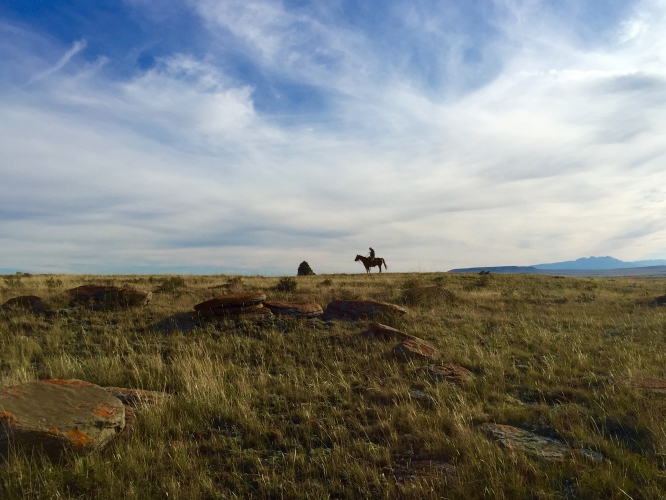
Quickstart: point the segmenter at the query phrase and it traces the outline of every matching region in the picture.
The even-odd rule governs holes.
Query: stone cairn
[[[304,276],[315,275],[314,271],[311,268],[307,261],[303,261],[299,266],[298,268],[297,275],[300,276]]]

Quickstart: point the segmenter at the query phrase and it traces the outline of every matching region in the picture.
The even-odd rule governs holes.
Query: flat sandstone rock
[[[255,306],[262,303],[266,298],[266,294],[259,292],[253,292],[249,293],[237,293],[222,295],[198,304],[193,307],[195,311],[211,310],[225,308],[242,308]]]
[[[323,313],[322,307],[313,302],[296,302],[274,301],[267,301],[263,303],[267,308],[271,310],[273,314],[280,316],[286,316],[310,318],[316,317],[322,315]]]
[[[127,307],[142,306],[148,304],[152,297],[152,292],[126,287],[122,287],[98,285],[84,285],[66,291],[65,293],[70,296],[70,306],[81,305],[91,305],[95,308]]]
[[[102,447],[122,431],[125,425],[125,409],[120,400],[114,397],[101,387],[81,380],[49,379],[0,388],[0,453],[6,453],[10,444],[25,450],[42,450],[50,457],[56,459],[68,452],[84,454]]]
[[[367,331],[361,333],[362,335],[367,338],[385,340],[404,340],[417,338],[412,335],[406,333],[392,327],[379,323],[370,323]]]
[[[439,354],[435,348],[423,340],[415,337],[413,337],[402,341],[393,348],[393,352],[394,356],[403,361],[416,360],[420,360],[435,361],[439,360]]]
[[[434,381],[445,381],[461,385],[473,381],[474,375],[468,370],[458,365],[452,364],[446,364],[442,365],[431,365],[427,367],[428,374]]]
[[[386,303],[372,300],[356,301],[333,300],[328,305],[324,314],[326,319],[344,319],[353,320],[371,317],[381,314],[398,314],[400,315],[407,314],[407,310],[394,304]]]

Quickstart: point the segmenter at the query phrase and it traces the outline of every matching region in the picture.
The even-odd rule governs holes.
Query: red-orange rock
[[[313,302],[296,302],[274,301],[267,301],[263,303],[267,308],[271,310],[273,314],[280,316],[286,316],[310,318],[316,317],[322,315],[323,313],[322,307]]]
[[[468,370],[458,365],[452,364],[445,364],[443,365],[431,365],[427,367],[428,373],[433,380],[440,381],[445,381],[461,385],[473,381],[474,375]]]
[[[402,340],[417,338],[412,335],[406,333],[384,324],[378,323],[370,323],[367,331],[361,333],[367,338],[371,338],[385,340],[395,340],[393,339]]]
[[[415,337],[402,341],[393,348],[393,353],[398,359],[405,360],[423,359],[424,360],[435,361],[439,359],[439,354],[433,346],[421,339]]]
[[[46,310],[46,308],[41,298],[34,296],[20,296],[10,299],[0,306],[0,311],[5,311],[5,312],[21,310],[31,312],[34,314],[40,314]]]
[[[120,307],[125,307],[142,306],[148,304],[152,297],[152,292],[133,288],[97,285],[84,285],[66,291],[65,293],[71,297],[70,306],[81,305],[91,305],[97,309]]]
[[[58,458],[67,452],[84,454],[101,447],[123,430],[125,423],[125,410],[120,400],[107,393],[103,388],[85,381],[54,379],[21,384],[0,389],[0,453],[6,453],[10,444],[25,450],[42,450],[52,458]]]
[[[371,317],[381,314],[397,314],[402,315],[407,313],[407,310],[397,305],[372,300],[356,301],[352,301],[332,300],[328,305],[324,314],[325,319],[342,319],[353,320]]]
[[[262,303],[266,298],[265,294],[258,292],[252,292],[250,293],[237,293],[222,295],[198,304],[193,307],[195,311],[209,310],[223,308],[242,308]]]

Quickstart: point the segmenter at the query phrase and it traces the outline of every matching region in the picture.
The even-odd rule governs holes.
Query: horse
[[[379,271],[381,274],[382,264],[383,264],[385,269],[387,269],[387,266],[383,258],[377,257],[373,258],[369,257],[365,257],[361,255],[356,255],[355,262],[361,261],[365,267],[367,273],[370,273],[370,268],[377,266],[379,267]]]

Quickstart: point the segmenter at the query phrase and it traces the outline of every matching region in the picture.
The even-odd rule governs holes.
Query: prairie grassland
[[[141,409],[134,430],[95,454],[54,464],[36,456],[13,454],[0,466],[0,498],[171,498],[194,499],[251,498],[483,498],[556,499],[564,498],[653,499],[666,497],[666,394],[632,387],[626,381],[632,377],[666,378],[666,309],[638,304],[665,293],[666,280],[558,278],[548,276],[385,274],[298,277],[296,291],[277,291],[278,278],[246,277],[230,281],[235,290],[262,290],[273,300],[313,300],[324,306],[331,300],[371,298],[406,305],[409,315],[383,318],[383,322],[429,341],[439,349],[444,363],[457,363],[477,375],[466,387],[430,380],[419,362],[402,363],[390,356],[394,343],[360,337],[367,321],[314,325],[304,320],[278,320],[267,326],[229,322],[184,333],[161,333],[152,328],[157,321],[225,291],[229,276],[187,276],[181,281],[158,276],[39,276],[0,279],[0,303],[18,295],[33,294],[43,297],[54,312],[67,307],[63,290],[85,283],[110,283],[160,291],[147,307],[122,311],[63,310],[48,318],[22,314],[0,317],[0,384],[7,385],[49,377],[85,379],[100,385],[162,390],[174,395],[166,404]],[[560,463],[545,462],[498,446],[476,428],[483,422],[509,424],[601,453],[607,459],[601,464],[577,456]],[[421,458],[453,464],[453,473],[432,469],[400,475],[396,471]],[[405,290],[436,283],[452,293],[444,297],[416,299]],[[409,397],[413,389],[432,395],[431,402]]]

